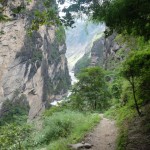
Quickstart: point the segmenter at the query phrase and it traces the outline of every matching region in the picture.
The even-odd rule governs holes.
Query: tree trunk
[[[95,99],[94,106],[95,111],[96,110],[97,104]]]
[[[130,82],[132,86],[133,97],[134,99],[136,109],[139,116],[141,116],[141,111],[140,113],[139,107],[137,101],[136,96],[135,92],[136,93],[135,89],[134,78],[132,75],[132,82]]]

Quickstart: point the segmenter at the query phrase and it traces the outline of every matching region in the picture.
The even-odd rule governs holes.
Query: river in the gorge
[[[75,76],[73,71],[70,71],[69,74],[71,78],[71,85],[73,85],[78,81],[76,77]],[[61,99],[63,100],[55,100],[49,104],[52,104],[50,105],[56,106],[63,101],[65,101],[65,99]],[[71,94],[71,91],[68,91],[67,96],[68,98]]]

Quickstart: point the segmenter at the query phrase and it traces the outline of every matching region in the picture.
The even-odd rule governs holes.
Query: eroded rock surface
[[[35,10],[41,10],[45,9],[40,0],[34,0],[30,3],[26,3],[22,0],[9,1],[5,13],[13,20],[6,22],[0,24],[0,29],[3,33],[0,37],[0,106],[1,108],[3,103],[7,99],[11,100],[13,97],[15,92],[17,91],[18,95],[25,95],[29,104],[30,108],[29,113],[29,118],[32,119],[38,115],[41,111],[47,107],[50,102],[56,99],[60,99],[67,91],[70,84],[70,79],[68,71],[67,63],[65,55],[66,49],[65,41],[60,43],[56,37],[56,31],[58,27],[50,26],[52,27],[42,26],[38,31],[34,31],[31,36],[27,33],[27,29],[31,24],[33,16]],[[19,6],[25,6],[24,13],[14,13],[13,9]]]

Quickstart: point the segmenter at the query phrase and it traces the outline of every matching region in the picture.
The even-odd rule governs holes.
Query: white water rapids
[[[77,82],[78,82],[77,78],[74,76],[74,72],[72,71],[70,72],[69,73],[69,74],[71,78],[71,85],[73,85]],[[56,106],[63,101],[65,100],[63,99],[61,100],[57,101],[59,100],[55,100],[49,104],[52,104],[50,105]],[[71,95],[71,91],[68,91],[67,97],[69,97]]]

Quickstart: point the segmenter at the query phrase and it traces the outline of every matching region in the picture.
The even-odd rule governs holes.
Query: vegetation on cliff
[[[78,76],[76,75],[82,71],[80,70],[87,68],[90,64],[90,53],[85,53],[87,54],[84,54],[82,58],[79,59],[75,65],[74,70],[75,76]]]
[[[124,57],[122,61],[114,62],[111,58],[109,61],[115,66],[112,71],[111,67],[104,75],[104,71],[98,67],[92,67],[82,70],[78,76],[79,82],[75,84],[72,89],[72,93],[69,100],[57,107],[53,107],[46,111],[42,117],[42,128],[39,130],[34,130],[30,127],[23,125],[22,120],[18,122],[18,118],[22,118],[25,114],[20,113],[20,109],[16,108],[16,105],[11,105],[8,100],[7,105],[11,106],[11,112],[9,110],[5,120],[1,121],[1,125],[0,129],[1,133],[0,138],[0,143],[1,149],[29,149],[46,148],[52,150],[68,150],[67,143],[74,143],[82,139],[86,132],[90,130],[99,120],[98,114],[90,113],[96,111],[100,112],[108,109],[105,115],[114,119],[116,119],[119,129],[118,144],[118,150],[122,150],[135,148],[137,144],[140,148],[141,145],[149,148],[150,141],[142,141],[142,143],[138,144],[140,137],[145,139],[150,136],[149,97],[150,89],[149,84],[150,86],[150,55],[149,26],[150,28],[149,19],[150,19],[149,12],[150,4],[148,0],[112,0],[114,1],[107,0],[101,3],[88,1],[79,0],[77,4],[75,4],[64,10],[71,18],[69,11],[81,11],[88,14],[92,9],[92,19],[99,21],[104,21],[111,31],[115,29],[122,36],[117,39],[119,40],[124,39],[125,48],[115,53]],[[35,21],[32,22],[32,30],[37,30],[39,26],[45,23],[45,19],[49,20],[48,15],[54,15],[52,10],[49,10],[47,15],[44,10],[43,13],[35,12]],[[60,27],[56,32],[56,37],[61,44],[64,40],[63,31]],[[134,137],[134,143],[131,138],[134,134],[138,134],[138,136]],[[128,54],[124,54],[126,48],[129,49]],[[63,80],[58,89],[61,90]],[[90,5],[83,5],[83,3],[90,3]],[[38,57],[35,53],[35,58],[42,59]],[[137,128],[133,130],[135,124]],[[12,121],[8,120],[11,116]],[[138,130],[142,128],[142,132]]]

